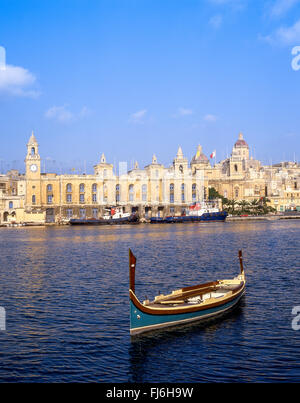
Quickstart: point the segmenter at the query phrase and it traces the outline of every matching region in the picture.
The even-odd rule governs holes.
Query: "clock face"
[[[36,172],[37,170],[37,165],[34,164],[30,166],[30,170],[33,172]]]

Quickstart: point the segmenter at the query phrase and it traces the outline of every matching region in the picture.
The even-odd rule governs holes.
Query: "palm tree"
[[[231,200],[227,200],[227,201],[226,205],[228,206],[226,210],[230,213],[233,214],[234,214],[235,210],[235,206],[237,203],[237,201],[233,199]]]
[[[238,204],[241,208],[241,212],[245,212],[246,211],[246,207],[250,206],[249,205],[249,204],[246,200],[242,200],[238,202]]]

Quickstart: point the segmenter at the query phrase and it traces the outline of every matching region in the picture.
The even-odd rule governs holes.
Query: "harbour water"
[[[0,331],[0,382],[242,382],[300,382],[300,330],[293,329],[293,307],[300,306],[300,265],[299,261],[300,239],[300,220],[278,221],[239,222],[125,226],[75,227],[0,228],[0,306],[6,310],[6,331]],[[192,324],[167,330],[163,330],[131,338],[129,334],[128,263],[128,250],[130,246],[137,257],[136,280],[136,293],[141,300],[179,287],[233,276],[239,272],[238,250],[242,248],[247,279],[247,290],[238,308],[220,319],[211,321],[204,325]]]

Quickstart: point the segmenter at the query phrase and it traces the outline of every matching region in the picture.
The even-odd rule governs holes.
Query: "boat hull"
[[[130,307],[130,334],[134,335],[157,329],[158,329],[185,324],[191,322],[205,320],[212,317],[217,316],[231,309],[236,306],[245,292],[244,285],[241,290],[235,295],[221,303],[212,305],[204,309],[202,307],[198,309],[195,306],[195,309],[188,312],[180,312],[179,308],[176,313],[171,313],[161,314],[145,312],[134,295],[135,294],[131,294]]]
[[[124,217],[115,219],[70,219],[69,224],[72,225],[108,225],[131,224],[135,224],[139,222],[139,220],[137,216],[132,216],[128,217]]]
[[[156,224],[157,223],[182,223],[201,222],[205,222],[214,221],[212,222],[220,221],[224,222],[228,214],[225,210],[221,212],[209,213],[205,213],[200,216],[176,216],[172,216],[163,218],[159,217],[153,217],[150,219],[150,223]]]

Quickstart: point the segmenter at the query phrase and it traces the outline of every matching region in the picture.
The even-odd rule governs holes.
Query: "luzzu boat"
[[[183,288],[173,291],[167,295],[162,294],[155,297],[153,301],[147,300],[141,303],[135,293],[135,276],[136,258],[129,248],[129,267],[130,287],[129,291],[130,301],[130,334],[134,335],[149,331],[191,322],[204,320],[221,314],[236,306],[245,292],[245,288],[246,280],[243,266],[242,251],[239,251],[240,271],[239,275],[231,279],[220,280]]]

